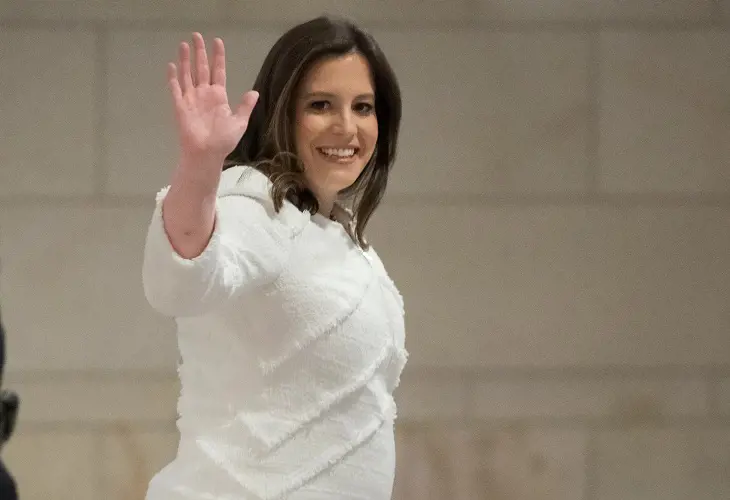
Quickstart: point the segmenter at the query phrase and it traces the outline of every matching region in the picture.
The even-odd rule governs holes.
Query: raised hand
[[[258,93],[254,91],[245,92],[235,112],[230,108],[226,88],[226,67],[224,43],[219,37],[214,40],[212,63],[212,69],[209,64],[204,40],[200,33],[193,33],[193,42],[195,53],[195,69],[191,64],[191,48],[185,41],[179,45],[179,68],[173,63],[168,64],[168,86],[173,97],[180,144],[182,154],[187,157],[224,159],[237,145],[245,131],[252,111],[258,99]]]

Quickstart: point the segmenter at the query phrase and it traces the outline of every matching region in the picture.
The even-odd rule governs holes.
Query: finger
[[[167,68],[167,77],[168,87],[171,93],[177,107],[182,99],[182,92],[178,78],[177,73],[177,69],[174,63],[168,63]]]
[[[225,51],[224,42],[219,38],[214,39],[213,58],[213,66],[211,74],[211,84],[217,84],[225,87],[226,83],[226,72]]]
[[[241,121],[244,126],[246,126],[253,110],[257,102],[259,97],[259,93],[255,91],[247,91],[244,95],[236,111],[236,117]]]
[[[202,35],[199,33],[193,33],[193,40],[195,49],[196,69],[196,77],[197,85],[207,85],[210,81],[210,70],[205,45]]]
[[[181,42],[179,51],[180,53],[179,80],[182,92],[185,93],[191,91],[194,87],[191,74],[190,51],[190,46],[185,42]]]

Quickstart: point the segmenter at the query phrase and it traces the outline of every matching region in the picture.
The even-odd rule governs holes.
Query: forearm
[[[162,211],[165,230],[172,247],[183,258],[191,259],[201,254],[208,244],[215,225],[215,214],[216,196],[221,174],[223,160],[217,157],[184,155],[174,172],[169,190],[163,202]]]

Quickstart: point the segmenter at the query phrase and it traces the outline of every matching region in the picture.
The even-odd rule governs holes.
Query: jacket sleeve
[[[239,193],[217,194],[214,230],[207,246],[199,256],[189,259],[181,257],[173,248],[165,231],[162,214],[162,203],[169,188],[165,188],[157,195],[156,204],[146,237],[142,270],[145,296],[152,307],[164,315],[177,317],[201,315],[224,304],[237,293],[276,279],[289,255],[294,235],[290,227],[273,214],[273,205],[260,198]]]

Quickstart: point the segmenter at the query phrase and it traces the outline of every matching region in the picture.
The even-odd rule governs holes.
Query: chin
[[[347,189],[351,187],[356,181],[358,177],[347,176],[347,179],[339,179],[335,182],[332,182],[332,178],[328,184],[328,191],[338,193],[338,194]]]
[[[327,186],[328,191],[333,191],[338,192],[349,187],[356,182],[361,173],[364,169],[364,165],[346,165],[334,167],[330,166],[324,167],[322,173],[319,177],[321,180],[320,185]]]

